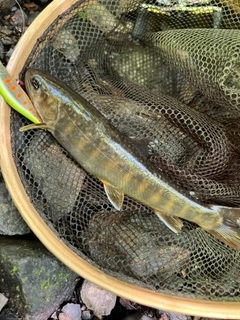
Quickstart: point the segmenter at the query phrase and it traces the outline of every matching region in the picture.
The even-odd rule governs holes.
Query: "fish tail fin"
[[[240,208],[220,207],[219,210],[218,210],[222,217],[222,221],[221,225],[212,230],[205,230],[222,241],[227,244],[231,247],[235,249],[240,250]]]

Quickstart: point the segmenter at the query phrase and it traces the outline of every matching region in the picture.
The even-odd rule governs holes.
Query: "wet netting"
[[[148,1],[140,0],[80,1],[59,17],[38,40],[23,70],[22,77],[28,67],[38,68],[53,74],[83,96],[108,119],[110,123],[137,144],[143,146],[142,155],[180,188],[203,202],[236,207],[240,206],[240,59],[240,2],[227,0],[184,0],[175,1],[169,0]],[[108,200],[101,182],[83,170],[57,142],[48,131],[38,130],[19,132],[19,128],[28,123],[26,119],[12,111],[11,118],[11,133],[13,154],[21,180],[32,203],[40,215],[57,236],[75,252],[96,267],[121,280],[160,292],[187,297],[196,297],[209,300],[240,301],[240,253],[190,222],[185,221],[182,231],[177,234],[164,225],[151,209],[126,196],[121,211],[116,211]]]

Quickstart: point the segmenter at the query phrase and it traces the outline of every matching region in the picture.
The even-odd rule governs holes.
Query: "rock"
[[[19,320],[18,316],[13,313],[10,309],[6,308],[4,308],[2,312],[0,314],[0,320]]]
[[[110,34],[113,30],[116,32],[122,32],[125,28],[125,33],[128,30],[132,29],[133,26],[130,24],[125,24],[123,25],[120,20],[108,10],[108,8],[101,4],[97,3],[92,3],[90,2],[85,8],[84,10],[87,15],[87,19],[92,23],[92,25],[96,26],[105,34],[109,32]],[[101,14],[98,13],[101,12]]]
[[[75,285],[76,274],[70,270],[53,256],[37,239],[30,237],[24,239],[20,237],[2,237],[0,249],[0,273],[1,275],[0,290],[9,300],[7,306],[25,320],[45,320],[58,308],[61,303],[70,299]]]
[[[3,60],[5,52],[3,51],[5,51],[3,43],[0,41],[0,59]]]
[[[81,309],[79,304],[69,303],[62,308],[62,312],[59,315],[59,320],[80,320],[81,318]]]
[[[124,320],[139,320],[143,317],[142,316],[141,314],[137,312],[138,313],[134,313],[129,315],[124,318]]]
[[[146,315],[142,315],[140,319],[141,320],[150,320],[153,318]]]
[[[4,182],[0,180],[0,235],[20,235],[30,233],[31,231],[23,219],[13,203],[7,190]]]
[[[28,20],[28,25],[30,25],[35,19],[39,14],[41,12],[37,11],[35,12],[34,12],[30,14],[29,13]]]
[[[102,267],[105,267],[118,272],[129,275],[141,280],[146,281],[150,284],[154,275],[162,279],[168,278],[175,273],[180,272],[188,262],[190,257],[191,252],[187,249],[176,246],[171,246],[164,242],[159,238],[159,234],[164,235],[169,234],[169,231],[156,215],[147,215],[143,213],[133,212],[130,210],[122,211],[120,215],[115,212],[103,211],[96,213],[90,221],[89,227],[84,236],[88,241],[88,248],[92,259]],[[111,243],[111,246],[105,245]],[[119,261],[125,261],[122,263]]]
[[[164,315],[163,313],[160,319],[161,320],[169,320],[169,318],[165,312]]]
[[[19,36],[17,36],[15,31],[12,29],[10,28],[13,28],[9,26],[5,26],[1,27],[0,25],[0,38],[3,45],[8,46],[13,45],[15,46],[19,39]]]
[[[119,301],[121,305],[122,306],[127,310],[137,310],[137,309],[139,305],[137,303],[130,301],[126,299],[120,298]]]
[[[15,0],[0,0],[0,11],[1,13],[7,11],[11,9],[11,7],[15,5],[16,4]],[[20,3],[23,1],[19,0],[17,1]]]
[[[82,320],[90,320],[94,317],[93,316],[90,311],[91,310],[86,310],[82,311]]]
[[[61,53],[69,60],[74,63],[77,59],[80,53],[80,51],[77,40],[70,31],[63,29],[58,32],[56,36],[53,37],[52,42],[53,47]]]
[[[12,16],[10,20],[10,23],[15,26],[22,27],[23,27],[24,30],[24,28],[28,23],[28,17],[27,15],[23,10],[17,9]]]
[[[38,0],[38,1],[41,5],[46,4],[48,4],[46,3],[50,0]]]
[[[162,320],[191,320],[192,318],[191,316],[187,316],[182,314],[177,313],[158,310],[160,314],[161,315],[159,319]]]
[[[36,12],[39,10],[39,6],[33,2],[27,3],[26,2],[22,5],[28,10],[29,13]]]
[[[34,182],[37,183],[39,188],[44,196],[45,205],[50,212],[55,212],[53,219],[59,220],[67,214],[73,209],[80,191],[81,191],[86,174],[78,164],[70,158],[66,156],[66,151],[60,146],[49,132],[44,132],[43,130],[39,130],[32,139],[25,151],[24,158],[21,164],[26,166],[26,169],[30,171],[34,178]],[[37,199],[35,199],[35,205],[37,205]],[[42,206],[42,200],[40,200],[40,206]]]
[[[0,311],[1,311],[3,307],[4,307],[8,300],[1,292],[0,295]]]
[[[198,317],[194,317],[194,320],[219,320],[215,318],[206,318]],[[219,319],[222,320],[226,320],[224,319]],[[234,319],[229,319],[232,320]]]
[[[9,50],[6,52],[5,57],[5,61],[8,62],[11,56],[14,49],[14,46],[11,46]]]
[[[109,315],[114,307],[116,303],[116,300],[117,296],[111,293],[106,291],[86,280],[84,280],[83,285],[81,291],[81,296],[82,300],[87,307],[87,308],[91,310],[97,315],[103,316],[105,315]]]

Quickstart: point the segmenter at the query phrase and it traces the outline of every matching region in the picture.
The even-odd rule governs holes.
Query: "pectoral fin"
[[[118,210],[120,210],[121,209],[124,198],[124,193],[120,190],[114,186],[108,183],[109,182],[102,181],[102,182],[104,186],[105,191],[109,200],[114,207]]]
[[[174,232],[176,233],[180,232],[183,225],[183,224],[182,220],[176,217],[164,214],[156,210],[153,210],[156,215],[160,218],[160,220],[166,224],[166,226]]]
[[[53,127],[47,125],[43,123],[36,124],[32,124],[32,123],[30,124],[22,127],[22,129],[21,127],[19,131],[22,132],[32,129],[42,129],[53,130]]]

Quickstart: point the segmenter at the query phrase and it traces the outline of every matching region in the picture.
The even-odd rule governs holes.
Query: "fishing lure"
[[[18,84],[10,75],[6,69],[0,61],[0,94],[7,103],[13,108],[25,117],[31,121],[36,124],[42,122],[42,121],[31,101],[28,97],[26,93],[24,91]]]

